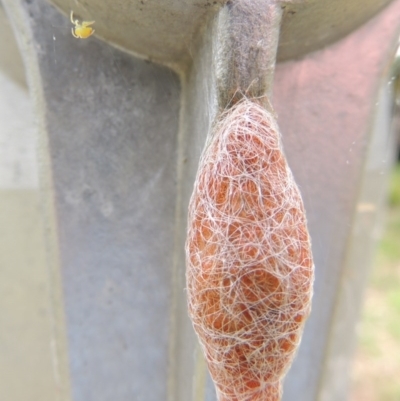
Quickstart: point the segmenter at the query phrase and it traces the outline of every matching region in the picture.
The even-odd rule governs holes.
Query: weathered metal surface
[[[97,40],[79,41],[71,36],[69,24],[59,12],[43,1],[22,2],[24,23],[28,24],[31,43],[36,59],[27,60],[38,73],[36,77],[30,76],[31,89],[38,94],[42,124],[40,151],[49,164],[42,164],[42,176],[49,177],[42,188],[43,196],[55,204],[57,237],[60,262],[55,266],[61,275],[67,330],[72,397],[76,401],[132,399],[157,401],[167,398],[172,269],[175,249],[176,153],[180,96],[179,80],[173,71],[136,59]]]
[[[166,63],[178,64],[192,60],[194,48],[193,39],[202,27],[206,19],[212,17],[227,0],[165,0],[161,1],[143,0],[116,1],[112,0],[88,0],[80,2],[72,2],[68,0],[50,0],[62,9],[67,19],[72,7],[78,16],[87,20],[95,20],[96,34],[105,40],[147,58]],[[300,56],[333,42],[347,34],[370,18],[392,0],[289,0],[276,2],[282,4],[284,11],[278,58],[284,60]]]
[[[213,63],[219,106],[222,109],[226,108],[230,103],[234,103],[244,96],[252,98],[259,98],[271,94],[281,22],[282,12],[281,6],[274,1],[256,0],[243,0],[239,3],[229,3],[221,9],[215,21],[215,29],[212,33],[213,37],[213,49],[214,56]],[[260,26],[266,27],[260,30]]]
[[[207,18],[218,10],[226,0],[165,0],[161,1],[155,0],[103,1],[91,0],[83,2],[72,2],[68,0],[55,0],[51,2],[65,12],[65,19],[69,18],[70,10],[73,9],[76,17],[87,20],[96,20],[94,27],[97,35],[107,41],[150,60],[177,65],[189,62],[193,48],[193,39]]]
[[[301,57],[308,53],[321,48],[343,37],[364,23],[388,5],[392,0],[293,0],[285,4],[278,55],[278,61]]]

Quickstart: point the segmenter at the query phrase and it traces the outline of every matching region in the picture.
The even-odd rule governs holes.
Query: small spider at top
[[[85,21],[79,22],[79,20],[77,19],[73,20],[73,11],[71,10],[70,16],[71,22],[75,26],[71,28],[72,35],[76,38],[85,39],[91,36],[95,31],[90,25],[94,24],[96,22],[94,21]]]

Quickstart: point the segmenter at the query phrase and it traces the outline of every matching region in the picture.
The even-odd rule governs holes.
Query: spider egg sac
[[[188,306],[191,319],[203,349],[210,373],[216,386],[219,401],[278,401],[281,396],[281,382],[291,363],[300,340],[304,324],[310,312],[313,277],[313,265],[310,242],[302,199],[282,151],[278,128],[273,115],[253,100],[244,99],[220,115],[207,146],[202,155],[189,207],[188,234],[186,245]]]

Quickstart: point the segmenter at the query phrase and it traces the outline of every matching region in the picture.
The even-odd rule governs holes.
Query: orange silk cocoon
[[[302,199],[282,151],[279,132],[274,116],[255,101],[245,99],[221,114],[202,155],[189,208],[187,247],[187,285],[189,313],[203,349],[210,372],[216,386],[219,401],[278,401],[281,396],[281,382],[291,363],[300,340],[304,323],[309,314],[313,279],[313,265],[310,242]]]

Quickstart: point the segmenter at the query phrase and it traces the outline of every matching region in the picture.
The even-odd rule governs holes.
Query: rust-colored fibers
[[[309,314],[312,293],[313,267],[310,242],[302,199],[282,151],[278,129],[273,115],[253,100],[244,99],[220,115],[201,159],[192,197],[190,202],[187,245],[187,284],[189,313],[203,348],[209,369],[216,386],[219,401],[278,401],[281,396],[281,381],[290,365],[299,342],[304,323]]]

